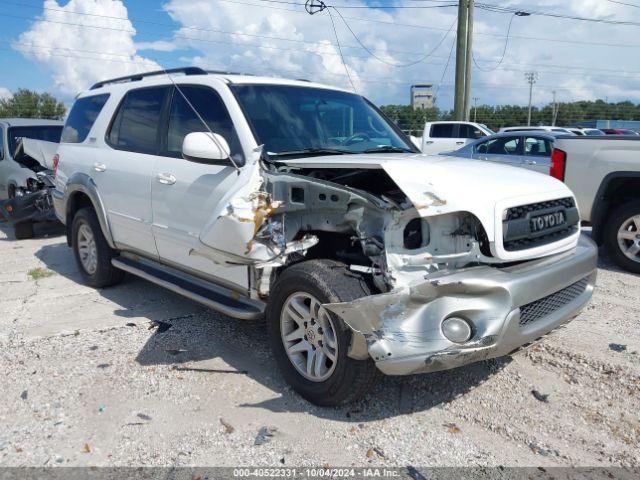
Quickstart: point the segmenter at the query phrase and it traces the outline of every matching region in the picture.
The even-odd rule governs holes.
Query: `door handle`
[[[164,185],[171,185],[175,184],[177,180],[175,176],[173,174],[169,173],[160,173],[158,174],[157,174],[156,178],[158,182]]]
[[[426,145],[430,145],[434,143],[434,141],[426,141],[425,143]]]
[[[461,145],[465,143],[464,141],[457,141],[456,143],[457,145]]]
[[[94,170],[97,172],[102,172],[106,171],[106,165],[101,163],[94,163]]]

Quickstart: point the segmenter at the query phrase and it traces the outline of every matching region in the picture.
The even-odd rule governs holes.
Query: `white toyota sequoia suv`
[[[266,318],[272,352],[285,379],[303,396],[318,405],[333,405],[358,397],[374,382],[377,371],[392,375],[434,372],[508,354],[574,318],[590,299],[595,285],[597,252],[592,242],[580,234],[579,215],[573,194],[564,184],[550,177],[520,169],[459,158],[423,155],[369,100],[348,91],[307,82],[205,71],[191,67],[115,79],[100,83],[78,96],[66,123],[56,159],[54,200],[57,217],[67,225],[67,237],[85,283],[99,288],[114,285],[128,271],[237,319]]]

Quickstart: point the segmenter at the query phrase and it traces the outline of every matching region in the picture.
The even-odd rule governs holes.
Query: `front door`
[[[522,141],[521,137],[497,137],[478,144],[475,149],[473,157],[480,160],[491,161],[514,166],[522,167],[521,156],[521,147]]]
[[[223,266],[193,252],[198,243],[202,229],[209,223],[226,193],[239,188],[239,176],[231,162],[213,163],[200,163],[182,159],[182,145],[185,135],[194,132],[206,132],[208,127],[212,131],[223,136],[229,144],[232,158],[238,160],[243,157],[242,149],[231,119],[222,99],[212,87],[197,85],[180,85],[173,88],[167,124],[164,134],[165,151],[156,163],[152,183],[153,231],[161,262],[189,269],[195,273],[231,286],[248,287],[247,267],[233,266]]]

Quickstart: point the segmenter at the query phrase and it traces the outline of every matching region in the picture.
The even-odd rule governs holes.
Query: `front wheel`
[[[33,222],[29,221],[24,221],[14,224],[14,230],[15,236],[17,240],[29,239],[34,237],[34,231]]]
[[[606,224],[604,233],[606,248],[609,255],[614,262],[624,269],[636,273],[640,273],[640,201],[634,201],[623,205],[614,210]]]
[[[302,396],[314,404],[325,406],[337,405],[354,399],[364,394],[370,387],[375,379],[377,370],[372,360],[356,360],[348,356],[352,333],[349,327],[338,317],[322,307],[323,303],[351,301],[370,294],[369,289],[363,279],[348,270],[344,264],[326,260],[311,260],[294,265],[283,272],[274,286],[267,316],[270,342],[277,363],[286,381]]]

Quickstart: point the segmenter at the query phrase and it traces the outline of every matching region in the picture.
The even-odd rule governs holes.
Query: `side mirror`
[[[200,163],[219,163],[228,160],[230,156],[230,148],[225,138],[218,134],[206,132],[194,132],[186,135],[183,141],[182,150],[183,157],[187,160]]]
[[[484,137],[482,136],[486,136],[479,130],[475,130],[473,134],[475,139],[478,139]]]

